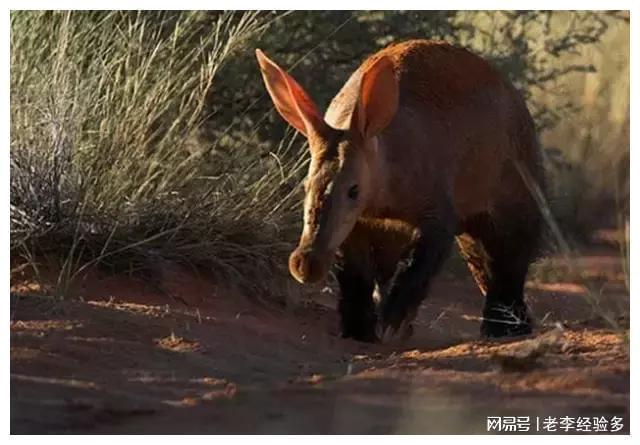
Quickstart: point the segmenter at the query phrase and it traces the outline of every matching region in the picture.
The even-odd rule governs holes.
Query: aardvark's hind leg
[[[534,256],[537,245],[539,230],[539,224],[536,217],[525,220],[520,213],[509,212],[510,218],[497,219],[495,215],[482,214],[465,221],[463,228],[465,233],[459,236],[457,241],[462,254],[466,259],[475,279],[486,298],[481,329],[483,335],[489,337],[497,337],[527,334],[531,332],[531,319],[523,295],[525,280],[529,265]]]

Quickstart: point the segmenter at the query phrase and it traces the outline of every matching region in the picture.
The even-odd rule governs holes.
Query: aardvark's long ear
[[[398,107],[399,93],[398,83],[395,77],[393,63],[388,57],[384,56],[379,59],[363,73],[361,81],[359,98],[353,113],[351,123],[351,128],[357,131],[364,139],[372,137],[381,132],[391,121],[395,115]]]
[[[301,86],[285,71],[274,62],[267,57],[260,49],[256,49],[256,55],[266,87],[276,108],[282,117],[291,125],[306,136],[315,131],[320,131],[324,123],[323,119],[319,113],[316,106]]]

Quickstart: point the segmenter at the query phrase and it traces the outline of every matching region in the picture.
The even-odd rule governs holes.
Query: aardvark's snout
[[[300,283],[315,283],[325,278],[329,270],[334,255],[330,253],[318,253],[308,248],[299,246],[291,254],[289,260],[289,269],[292,276]]]

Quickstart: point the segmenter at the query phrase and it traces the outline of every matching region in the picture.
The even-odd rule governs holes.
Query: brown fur
[[[337,128],[345,128],[357,97],[358,78],[378,57],[387,56],[393,61],[400,89],[400,108],[396,118],[381,136],[387,149],[384,158],[388,189],[381,192],[366,213],[374,217],[400,211],[406,219],[413,220],[426,211],[432,202],[416,194],[414,190],[433,190],[435,181],[450,187],[457,215],[461,218],[492,209],[496,200],[509,199],[517,202],[530,199],[529,191],[518,178],[511,178],[507,194],[499,192],[506,185],[500,176],[504,164],[513,159],[521,159],[531,170],[537,179],[541,178],[534,128],[528,112],[517,91],[503,81],[501,76],[486,61],[464,49],[454,47],[445,42],[414,40],[390,46],[368,58],[354,74],[329,106],[324,119]]]
[[[291,256],[290,270],[299,281],[314,281],[325,276],[337,248],[342,245],[338,277],[345,297],[353,301],[341,303],[345,330],[355,338],[371,339],[369,305],[365,295],[372,279],[391,289],[380,310],[383,326],[400,327],[400,322],[411,317],[447,253],[454,235],[458,235],[458,244],[480,288],[487,297],[485,316],[496,318],[496,306],[509,306],[523,318],[522,333],[528,328],[526,309],[521,296],[527,268],[534,254],[539,228],[539,214],[535,203],[515,164],[521,165],[540,185],[544,184],[533,121],[519,93],[486,61],[468,51],[440,41],[415,40],[392,45],[371,56],[355,71],[328,107],[323,121],[298,85],[272,97],[280,109],[300,111],[302,118],[282,116],[294,123],[317,122],[304,128],[309,139],[312,158],[306,186],[305,225],[299,247]],[[488,324],[489,336],[516,331]],[[361,192],[355,201],[344,197],[355,183]],[[359,318],[352,302],[366,308],[367,315]],[[279,86],[283,80],[270,79],[267,72],[265,82]],[[296,107],[297,96],[302,97],[301,107]],[[399,267],[402,258],[410,261]]]

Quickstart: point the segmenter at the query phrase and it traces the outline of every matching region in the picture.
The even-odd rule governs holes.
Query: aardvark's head
[[[305,181],[304,224],[298,247],[292,252],[289,261],[289,268],[293,277],[301,283],[317,282],[325,278],[333,261],[336,251],[348,236],[374,193],[373,186],[374,182],[372,166],[376,155],[376,136],[389,124],[396,112],[398,104],[398,88],[391,60],[385,57],[376,60],[362,74],[359,87],[359,96],[352,112],[349,127],[345,129],[335,129],[325,122],[314,103],[298,83],[286,72],[257,49],[256,54],[267,89],[280,115],[290,124],[307,137],[311,156],[308,174]]]

